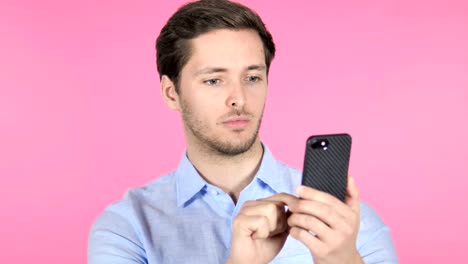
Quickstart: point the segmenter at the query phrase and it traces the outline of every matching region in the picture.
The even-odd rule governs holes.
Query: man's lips
[[[238,129],[242,129],[246,127],[250,121],[250,119],[245,117],[233,117],[235,118],[230,118],[226,120],[225,120],[221,123],[230,128]]]

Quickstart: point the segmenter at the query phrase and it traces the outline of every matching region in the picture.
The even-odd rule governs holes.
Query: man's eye
[[[203,82],[206,84],[211,85],[215,85],[220,83],[220,79],[210,79]]]
[[[257,82],[261,80],[260,77],[256,76],[250,76],[246,79],[250,82]]]

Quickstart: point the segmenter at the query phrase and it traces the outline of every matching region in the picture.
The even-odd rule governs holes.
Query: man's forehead
[[[203,34],[189,41],[190,48],[192,54],[197,55],[197,54],[222,56],[237,55],[241,53],[256,56],[261,56],[264,52],[263,44],[257,32],[252,30],[235,30],[222,29],[218,30],[214,30]]]
[[[190,57],[188,63],[195,75],[213,72],[224,72],[232,70],[257,70],[259,71],[266,70],[266,64],[263,44],[255,31],[251,30],[222,30],[217,30],[212,32],[206,33],[190,41]]]

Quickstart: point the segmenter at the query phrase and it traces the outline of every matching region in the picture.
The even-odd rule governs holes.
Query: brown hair
[[[157,62],[157,67],[160,77],[167,75],[174,83],[176,87],[176,91],[179,92],[179,79],[181,71],[190,58],[190,40],[202,34],[218,29],[231,29],[235,30],[244,29],[251,29],[257,31],[263,43],[265,56],[265,61],[267,68],[267,74],[275,53],[275,45],[270,33],[261,19],[254,11],[243,5],[225,0],[203,0],[189,3],[179,8],[170,18],[162,29],[156,42]]]

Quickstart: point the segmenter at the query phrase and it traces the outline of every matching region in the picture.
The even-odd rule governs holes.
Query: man
[[[130,190],[123,200],[108,207],[96,221],[91,231],[89,245],[89,263],[351,263],[398,263],[388,229],[371,208],[358,201],[358,190],[351,178],[348,184],[348,195],[345,203],[325,193],[300,185],[301,173],[276,161],[266,146],[261,143],[258,134],[267,93],[268,70],[275,53],[273,40],[260,18],[247,7],[227,1],[207,0],[187,4],[179,9],[164,26],[157,41],[157,63],[161,81],[161,95],[170,108],[181,113],[187,145],[186,152],[176,170],[143,187]]]

